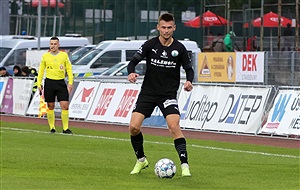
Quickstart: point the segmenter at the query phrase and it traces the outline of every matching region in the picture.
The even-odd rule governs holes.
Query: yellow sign
[[[198,56],[198,82],[235,82],[236,68],[236,57],[234,52],[226,53],[204,52],[206,53],[199,53]]]

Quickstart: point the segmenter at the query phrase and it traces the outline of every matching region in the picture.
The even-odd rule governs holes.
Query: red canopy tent
[[[50,3],[49,2],[49,0],[41,0],[41,6],[44,7],[48,7],[49,4],[50,6],[50,7],[55,8],[56,6],[56,0],[50,0]],[[39,0],[32,0],[32,7],[38,7]],[[57,4],[58,8],[62,8],[64,7],[64,3],[62,3],[58,1]]]
[[[202,27],[199,25],[201,24],[200,20],[202,19],[202,23],[203,27],[218,26],[225,26],[227,24],[227,20],[224,18],[215,14],[210,11],[204,12],[202,16],[198,16],[184,23],[184,25],[188,27],[198,28]]]
[[[276,13],[270,12],[263,16],[263,27],[278,27],[278,15]],[[285,17],[281,16],[281,27],[287,27],[288,22],[289,23],[292,24],[292,20],[289,19]],[[254,27],[260,27],[261,25],[261,17],[259,17],[255,19],[251,22],[253,26]],[[248,23],[245,23],[244,26],[246,28],[248,27]]]
[[[272,30],[271,28],[275,28],[278,27],[278,22],[279,22],[278,18],[278,14],[271,12],[270,12],[263,15],[263,27],[265,27],[270,28],[270,36],[271,36],[270,41],[270,47],[271,51],[273,51],[272,36]],[[287,23],[292,24],[292,20],[289,19],[285,17],[281,16],[280,19],[281,28],[282,27],[287,27]],[[260,27],[261,25],[261,17],[257,17],[259,18],[254,19],[251,23],[253,27]],[[245,23],[244,26],[246,28],[248,28],[249,24],[247,23]]]

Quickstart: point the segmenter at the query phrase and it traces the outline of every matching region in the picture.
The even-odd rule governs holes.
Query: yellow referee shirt
[[[65,78],[67,72],[68,80],[68,84],[73,85],[73,78],[72,65],[70,61],[67,53],[60,51],[59,53],[55,54],[55,55],[50,52],[45,53],[42,57],[41,63],[40,63],[37,81],[37,86],[40,87],[41,85],[45,70],[46,68],[46,78],[48,78],[54,80],[60,80]]]

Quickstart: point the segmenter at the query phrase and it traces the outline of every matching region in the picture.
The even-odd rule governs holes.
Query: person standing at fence
[[[287,27],[284,31],[283,34],[283,46],[282,51],[291,51],[292,49],[292,47],[294,43],[292,39],[293,39],[293,32],[291,28],[291,24],[289,23],[288,22]]]
[[[234,50],[234,46],[233,37],[234,37],[236,36],[234,32],[232,31],[230,31],[225,37],[224,39],[225,49],[226,52],[233,52]]]
[[[213,33],[210,31],[207,37],[207,46],[211,46],[212,44],[212,40],[213,42],[214,37]]]
[[[188,156],[186,148],[186,141],[179,124],[180,116],[177,100],[177,92],[180,82],[180,69],[181,65],[185,69],[187,80],[184,84],[184,89],[187,91],[191,91],[193,87],[192,83],[194,76],[194,71],[192,67],[191,60],[184,45],[182,44],[173,37],[173,33],[176,29],[175,20],[172,14],[166,13],[160,16],[158,20],[157,28],[159,32],[159,36],[153,38],[145,42],[136,53],[128,65],[127,69],[129,74],[127,79],[132,83],[136,82],[138,75],[135,71],[135,66],[146,57],[147,67],[141,90],[131,117],[129,127],[131,143],[137,159],[137,161],[133,169],[130,174],[138,174],[143,169],[149,166],[144,152],[143,141],[143,135],[141,131],[142,122],[145,118],[150,117],[152,112],[156,106],[158,106],[166,119],[169,130],[174,140],[174,145],[181,162],[182,176],[191,176],[191,175],[188,163]]]
[[[23,76],[22,73],[22,71],[19,65],[15,65],[13,68],[14,75],[12,76]]]
[[[253,37],[248,38],[247,43],[247,49],[246,47],[247,51],[257,51],[257,47],[256,42],[257,36],[255,35],[251,36]]]
[[[0,67],[0,77],[7,77],[12,76],[9,72],[8,73],[5,67]]]
[[[29,67],[27,66],[22,66],[21,68],[21,72],[23,77],[29,77],[30,71]]]
[[[223,36],[220,32],[217,37],[213,39],[212,44],[212,48],[214,52],[224,52],[225,50],[224,46],[225,48]]]
[[[55,116],[54,112],[55,102],[55,97],[60,102],[61,110],[61,117],[63,128],[63,133],[68,134],[72,134],[72,132],[69,128],[69,95],[73,88],[73,79],[72,66],[67,53],[59,51],[59,39],[56,37],[52,37],[50,40],[50,51],[44,54],[43,54],[38,73],[37,86],[41,95],[43,89],[44,90],[45,103],[47,102],[48,109],[47,116],[48,122],[50,129],[51,134],[56,132],[55,125]],[[42,88],[42,81],[44,74],[45,69],[46,71],[46,77],[44,83],[44,89]],[[68,77],[68,86],[65,81],[65,80],[66,72]]]

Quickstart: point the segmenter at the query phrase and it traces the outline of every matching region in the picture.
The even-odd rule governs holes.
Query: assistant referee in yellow
[[[72,132],[69,128],[69,95],[73,88],[73,80],[72,65],[70,61],[67,53],[59,50],[59,39],[56,37],[51,37],[50,42],[50,51],[44,54],[41,61],[39,68],[38,75],[37,84],[40,94],[44,91],[45,102],[47,102],[48,109],[47,114],[48,123],[50,128],[51,133],[56,133],[55,124],[55,115],[54,111],[55,105],[55,97],[60,102],[61,110],[61,117],[63,128],[63,133],[68,134],[72,134]],[[42,84],[42,80],[44,76],[46,70],[46,78],[44,82],[44,88],[43,90]],[[68,84],[66,84],[65,78],[67,73],[68,79]]]

